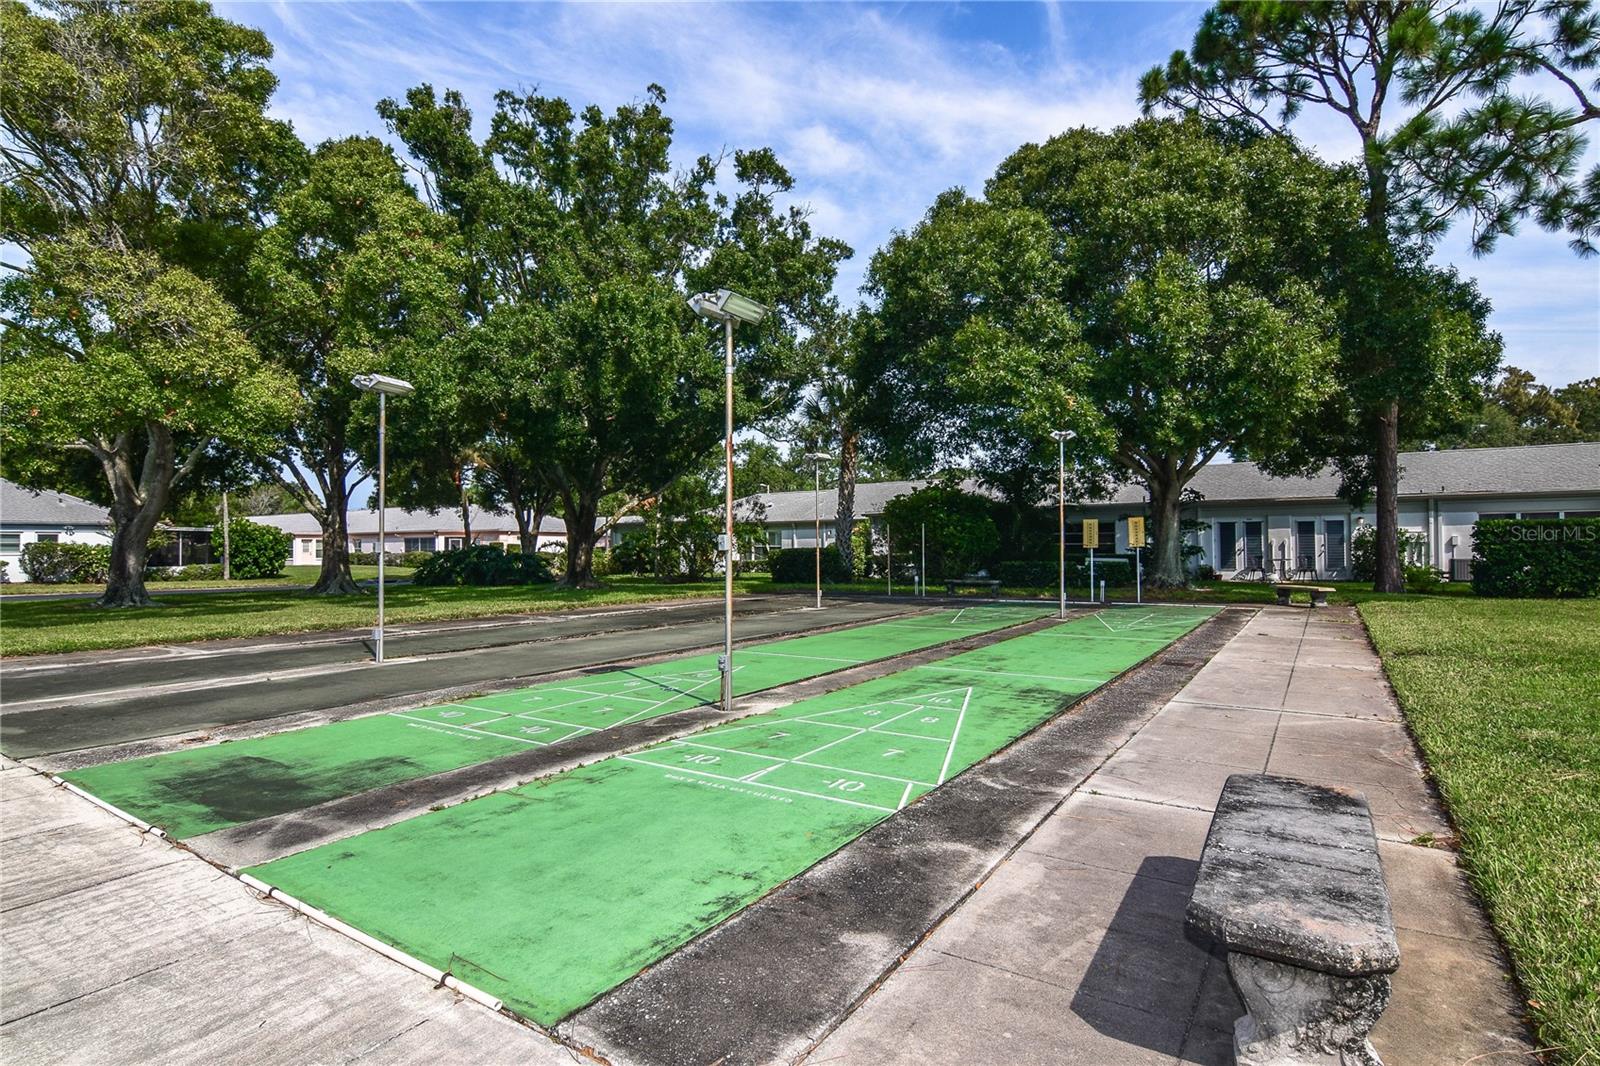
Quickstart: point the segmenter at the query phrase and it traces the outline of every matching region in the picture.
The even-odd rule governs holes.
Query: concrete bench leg
[[[1227,958],[1230,976],[1249,1012],[1235,1024],[1235,1055],[1238,1066],[1381,1066],[1381,1061],[1366,1037],[1388,1003],[1391,988],[1388,974],[1351,978],[1326,974],[1231,951]]]
[[[1324,607],[1328,606],[1327,592],[1319,590],[1315,590],[1311,592],[1311,603],[1312,607]]]
[[[1292,593],[1290,590],[1286,589],[1276,589],[1277,605],[1282,606],[1290,606]]]

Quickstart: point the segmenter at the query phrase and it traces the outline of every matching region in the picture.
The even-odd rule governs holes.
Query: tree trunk
[[[1398,451],[1400,396],[1392,395],[1378,406],[1373,456],[1376,500],[1375,547],[1376,576],[1373,589],[1379,592],[1402,592],[1405,585],[1398,549]],[[1363,137],[1368,186],[1366,223],[1372,237],[1387,246],[1389,237],[1387,167],[1370,131]],[[1373,366],[1388,369],[1387,352],[1371,352]]]
[[[1375,591],[1396,593],[1404,591],[1404,573],[1399,550],[1398,491],[1398,438],[1399,402],[1391,399],[1378,420],[1374,473],[1376,488],[1375,557],[1376,566]]]
[[[110,511],[114,527],[106,591],[94,604],[100,607],[141,607],[154,605],[143,581],[150,539],[166,506],[175,476],[175,445],[169,428],[153,423],[146,426],[147,450],[137,477],[126,436],[119,440],[117,449],[99,454],[114,499]]]
[[[345,472],[340,466],[332,472],[326,497],[318,517],[322,533],[323,549],[319,575],[309,593],[324,595],[343,595],[360,592],[360,586],[354,581],[350,566],[347,514],[348,498],[344,483]]]
[[[152,507],[148,501],[128,516],[117,515],[111,548],[111,557],[106,590],[94,604],[99,607],[141,607],[154,605],[144,584],[144,574],[148,553],[148,541],[158,522],[162,506]],[[118,509],[112,508],[115,516]]]
[[[573,588],[600,588],[600,584],[593,575],[593,555],[597,541],[598,495],[582,490],[563,494],[566,512],[567,540],[566,571],[560,585]]]
[[[524,554],[530,554],[536,550],[536,538],[532,530],[537,527],[533,524],[538,520],[531,516],[531,509],[526,506],[519,500],[511,501],[513,514],[517,525],[519,549]]]
[[[1183,484],[1175,478],[1150,478],[1148,484],[1151,497],[1151,520],[1154,524],[1155,544],[1148,561],[1149,565],[1145,578],[1147,586],[1173,588],[1187,586],[1188,576],[1183,564],[1181,550],[1182,543],[1180,513]]]
[[[854,524],[853,510],[858,470],[858,450],[859,434],[852,426],[846,425],[841,428],[839,477],[837,491],[837,507],[835,519],[835,543],[841,554],[845,571],[854,573],[854,564],[852,536]]]

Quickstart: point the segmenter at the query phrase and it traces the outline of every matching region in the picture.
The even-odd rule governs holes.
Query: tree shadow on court
[[[1193,860],[1170,856],[1150,856],[1143,859],[1097,947],[1072,998],[1071,1011],[1102,1035],[1164,1055],[1177,1056],[1216,1045],[1243,1009],[1227,981],[1222,952],[1192,938],[1185,930],[1184,915],[1199,864]]]

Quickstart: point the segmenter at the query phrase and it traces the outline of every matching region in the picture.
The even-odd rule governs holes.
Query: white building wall
[[[8,524],[0,528],[0,560],[7,563],[6,574],[13,581],[27,580],[27,576],[21,567],[21,553],[23,548],[42,539],[66,543],[109,545],[112,538],[109,528],[86,526],[60,526]]]

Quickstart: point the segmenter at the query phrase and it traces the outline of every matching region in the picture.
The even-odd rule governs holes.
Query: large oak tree
[[[743,421],[790,407],[798,378],[795,326],[825,307],[837,262],[850,252],[839,242],[814,238],[803,208],[784,204],[793,182],[769,150],[734,152],[731,184],[718,187],[719,161],[704,156],[680,174],[669,163],[673,131],[660,88],[608,114],[592,105],[577,113],[565,100],[535,94],[499,93],[485,140],[473,136],[471,115],[460,95],[421,86],[379,109],[421,165],[435,205],[457,222],[473,262],[466,314],[477,341],[466,392],[482,400],[484,422],[517,448],[560,499],[568,529],[567,584],[593,585],[592,551],[611,523],[693,467],[721,435],[721,333],[696,320],[684,304],[687,293],[727,286],[775,309],[759,327],[738,329],[740,410]],[[604,497],[623,501],[611,515],[600,514]]]
[[[2,238],[23,253],[8,263],[1,293],[6,324],[1,385],[5,474],[25,482],[72,486],[109,505],[114,530],[110,576],[102,606],[148,605],[143,577],[149,538],[174,496],[208,454],[225,445],[248,446],[293,414],[293,393],[286,378],[259,359],[226,295],[277,178],[295,167],[300,146],[287,126],[264,115],[276,79],[265,66],[272,50],[263,34],[215,17],[206,4],[173,1],[26,4],[9,0],[0,6],[0,149]]]
[[[892,241],[872,262],[869,285],[881,297],[875,350],[879,430],[894,447],[926,463],[965,461],[1017,503],[1034,503],[1055,474],[1050,428],[1072,428],[1071,463],[1083,492],[1130,478],[1148,487],[1157,535],[1150,576],[1154,584],[1182,584],[1178,513],[1184,487],[1203,465],[1223,450],[1256,457],[1292,447],[1301,422],[1331,393],[1337,342],[1328,294],[1330,253],[1356,225],[1359,200],[1353,183],[1301,154],[1283,139],[1224,140],[1196,122],[1146,121],[1107,134],[1081,128],[1020,150],[1003,162],[980,202],[954,191],[941,197],[917,229]]]
[[[1139,93],[1147,112],[1165,106],[1265,132],[1287,132],[1308,109],[1346,123],[1359,142],[1370,250],[1359,255],[1372,292],[1407,288],[1418,278],[1414,255],[1393,251],[1394,242],[1410,240],[1425,246],[1460,217],[1470,220],[1474,250],[1485,252],[1529,216],[1548,229],[1568,228],[1578,251],[1590,254],[1600,222],[1600,166],[1580,177],[1584,124],[1600,117],[1600,86],[1591,79],[1600,51],[1600,17],[1586,0],[1501,0],[1485,6],[1449,0],[1323,0],[1291,3],[1226,0],[1205,13],[1191,48],[1144,75]],[[1478,369],[1463,359],[1449,380],[1438,377],[1439,353],[1384,346],[1382,340],[1414,330],[1415,322],[1382,323],[1385,303],[1352,303],[1360,318],[1347,327],[1345,390],[1356,411],[1329,411],[1319,452],[1341,464],[1354,497],[1370,486],[1377,492],[1377,590],[1399,592],[1403,584],[1398,535],[1399,444],[1448,412]],[[1401,320],[1412,312],[1403,298],[1394,305]],[[1528,90],[1541,82],[1552,89],[1546,96]]]
[[[351,497],[367,475],[357,476],[358,454],[372,451],[369,407],[351,383],[357,373],[391,371],[415,347],[440,343],[456,326],[463,263],[449,222],[420,202],[390,150],[374,138],[351,138],[324,143],[314,153],[304,177],[274,199],[272,223],[258,239],[252,256],[247,301],[253,335],[261,351],[294,377],[301,399],[300,417],[280,429],[264,459],[262,474],[276,477],[321,527],[323,544],[320,573],[311,591],[330,595],[358,591],[349,567],[347,511]]]

